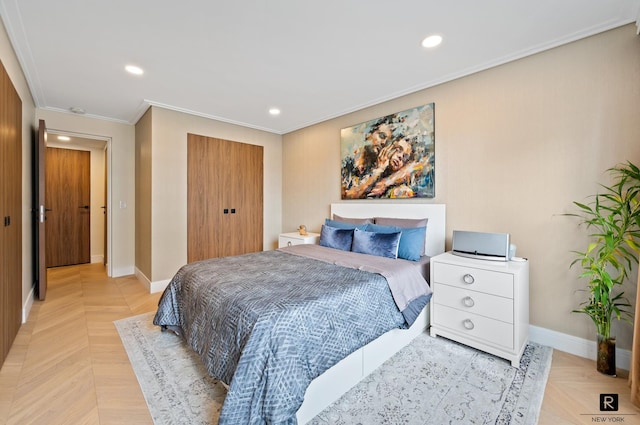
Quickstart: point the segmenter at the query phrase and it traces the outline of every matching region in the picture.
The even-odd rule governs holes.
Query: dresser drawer
[[[280,236],[279,239],[279,247],[283,247],[295,245],[304,244],[306,243],[304,239],[299,238],[295,238]]]
[[[465,343],[464,338],[467,338],[512,350],[514,346],[514,330],[513,325],[468,312],[462,311],[442,305],[436,303],[431,306],[438,321],[431,325],[444,329],[449,329],[455,332],[463,338],[458,341]]]
[[[453,265],[444,263],[437,263],[437,267],[433,267],[435,282],[457,287],[469,289],[479,292],[496,295],[508,298],[513,298],[513,274],[474,268],[470,267]]]
[[[294,245],[309,244],[317,244],[319,239],[319,234],[309,232],[308,235],[303,236],[296,232],[289,233],[284,233],[279,235],[278,247],[281,248]]]
[[[476,314],[509,323],[513,323],[514,313],[514,306],[513,299],[501,297],[474,291],[465,288],[461,288],[445,285],[438,283],[434,288],[432,303],[443,305],[463,311]]]

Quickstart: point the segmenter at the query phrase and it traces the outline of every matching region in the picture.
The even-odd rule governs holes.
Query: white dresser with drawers
[[[457,256],[448,252],[431,258],[430,263],[430,279],[433,296],[431,302],[431,324],[430,333],[432,337],[442,336],[508,360],[515,367],[519,367],[520,359],[528,341],[529,315],[529,261],[514,261],[504,262],[474,259]]]

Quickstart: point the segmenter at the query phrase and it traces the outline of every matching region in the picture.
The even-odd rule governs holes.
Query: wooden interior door
[[[39,300],[43,301],[46,296],[47,283],[46,260],[46,214],[47,210],[45,198],[46,194],[45,161],[46,163],[46,125],[44,120],[39,120],[39,125],[37,135],[34,139],[33,154],[33,178],[34,214],[35,214],[33,227],[34,231],[33,261],[34,263],[34,280],[36,283],[36,292]]]
[[[46,148],[46,154],[47,160],[45,169],[46,179],[46,202],[50,210],[47,214],[46,235],[46,266],[51,267],[88,263],[91,259],[90,246],[90,152],[70,149]]]
[[[188,262],[259,251],[263,250],[263,147],[202,136],[188,134],[188,186],[187,205],[188,249],[187,256]]]

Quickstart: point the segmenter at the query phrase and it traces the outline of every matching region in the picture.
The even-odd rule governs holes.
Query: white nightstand
[[[279,243],[278,247],[280,248],[288,246],[303,244],[317,244],[319,241],[320,234],[310,232],[305,236],[300,235],[298,232],[292,232],[290,233],[283,233],[279,235]]]
[[[450,253],[444,253],[430,259],[430,279],[433,296],[431,302],[431,324],[430,333],[433,337],[440,335],[505,359],[510,360],[513,367],[519,367],[520,358],[528,342],[529,314],[529,261],[518,262],[514,261],[504,262],[472,259],[454,255]]]

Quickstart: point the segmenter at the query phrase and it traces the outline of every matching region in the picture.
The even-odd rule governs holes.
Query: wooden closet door
[[[187,257],[189,262],[212,258],[235,255],[262,250],[263,228],[263,147],[190,134],[188,134],[188,193],[187,206],[188,248]]]
[[[0,213],[2,220],[0,227],[0,365],[3,363],[21,325],[22,291],[22,105],[21,100],[2,64],[0,62]]]
[[[263,147],[241,143],[231,143],[234,168],[231,173],[233,177],[230,187],[230,203],[231,209],[236,211],[228,216],[230,224],[230,252],[226,255],[236,255],[263,250]]]

